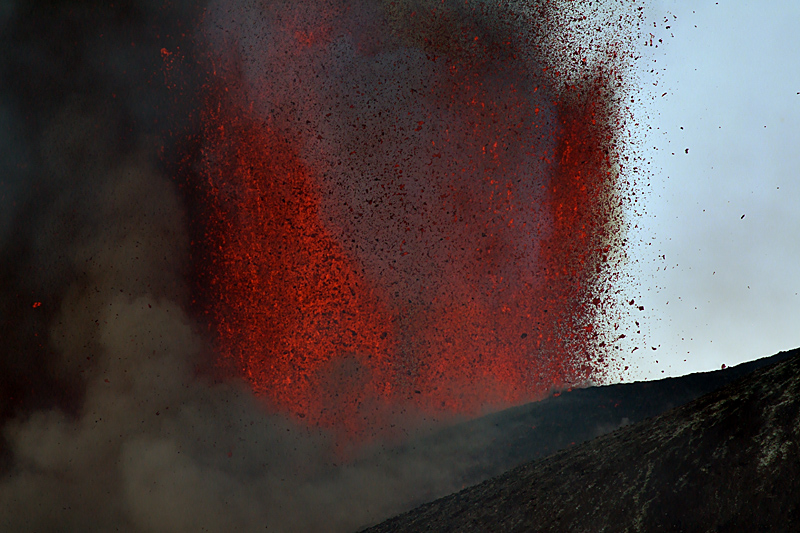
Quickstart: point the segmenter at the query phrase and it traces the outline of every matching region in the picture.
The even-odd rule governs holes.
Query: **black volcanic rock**
[[[575,532],[658,531],[800,531],[800,350],[795,350],[783,361],[764,368],[677,409],[560,452],[544,460],[527,464],[490,480],[428,504],[367,530],[371,532],[496,531],[571,531]]]

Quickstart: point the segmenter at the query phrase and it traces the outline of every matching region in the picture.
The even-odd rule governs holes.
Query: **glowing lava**
[[[234,40],[211,40],[221,52],[204,111],[204,164],[207,241],[202,259],[212,325],[220,353],[273,405],[316,424],[363,436],[387,425],[405,409],[440,415],[477,412],[534,399],[555,388],[587,381],[596,369],[601,278],[608,272],[608,257],[620,240],[612,133],[613,97],[600,67],[565,83],[546,61],[544,49],[519,32],[519,21],[497,22],[504,9],[481,13],[449,1],[418,9],[389,1],[381,4],[306,1],[287,5],[275,3],[226,14]]]

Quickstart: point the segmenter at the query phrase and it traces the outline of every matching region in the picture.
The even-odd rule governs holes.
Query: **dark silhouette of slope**
[[[440,430],[424,438],[413,440],[389,452],[407,457],[417,456],[420,461],[439,464],[450,471],[453,481],[451,492],[479,482],[524,463],[545,457],[567,447],[587,441],[626,425],[636,423],[686,403],[736,380],[759,368],[784,360],[796,352],[782,352],[776,355],[724,369],[649,382],[638,382],[563,391],[543,400],[512,408]],[[421,489],[419,498],[411,505],[417,505],[448,493]]]
[[[758,369],[748,375],[679,408],[562,451],[546,459],[526,464],[497,477],[423,506],[367,530],[374,533],[401,531],[598,531],[800,531],[800,349],[776,356],[779,362]]]

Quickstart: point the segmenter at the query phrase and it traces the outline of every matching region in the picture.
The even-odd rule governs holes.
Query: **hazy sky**
[[[686,1],[659,0],[649,3],[645,35],[651,32],[658,47],[642,46],[643,59],[639,63],[644,91],[653,93],[644,101],[645,135],[640,145],[653,169],[643,216],[632,217],[641,230],[632,235],[633,272],[646,309],[642,315],[648,342],[631,357],[639,369],[631,378],[653,378],[719,368],[800,346],[800,279],[796,276],[800,262],[800,178],[800,44],[796,27],[800,17],[800,2]]]

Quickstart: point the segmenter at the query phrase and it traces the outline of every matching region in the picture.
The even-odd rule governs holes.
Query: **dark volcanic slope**
[[[429,436],[411,441],[389,452],[447,468],[451,480],[450,491],[439,491],[420,488],[416,506],[458,489],[478,483],[522,464],[546,457],[560,450],[598,437],[626,425],[636,423],[684,404],[736,380],[757,369],[789,358],[795,352],[783,352],[778,354],[725,369],[653,381],[618,384],[565,391],[539,401],[512,408],[440,430]]]
[[[800,531],[800,350],[794,350],[789,359],[764,368],[684,406],[638,424],[628,426],[535,463],[529,463],[483,483],[431,503],[372,528],[369,532],[419,531]]]

